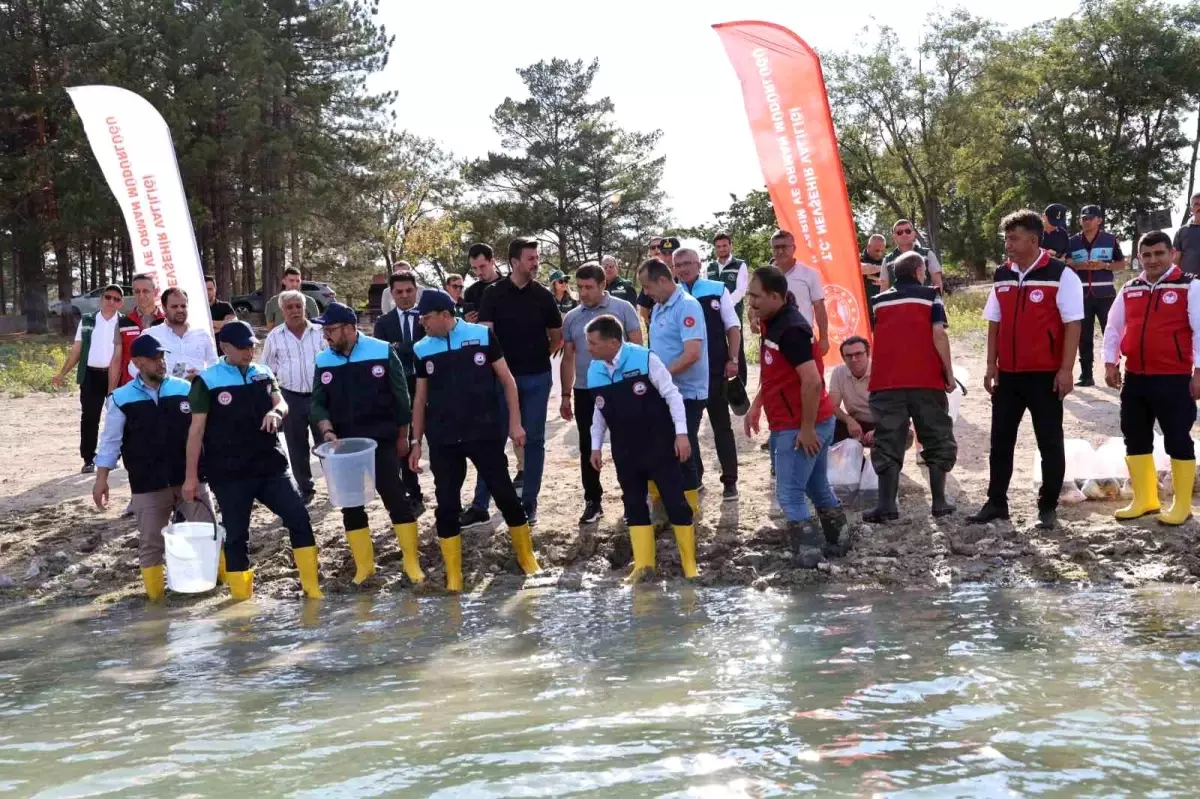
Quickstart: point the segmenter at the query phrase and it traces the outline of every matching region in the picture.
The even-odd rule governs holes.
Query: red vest
[[[1153,286],[1141,275],[1125,284],[1121,290],[1125,311],[1125,323],[1121,341],[1121,351],[1126,360],[1126,369],[1130,372],[1143,375],[1190,375],[1193,371],[1192,330],[1188,316],[1189,287],[1193,279],[1190,275],[1183,274],[1178,266],[1174,266]]]
[[[871,392],[892,389],[945,389],[944,365],[933,344],[932,332],[934,307],[940,303],[936,289],[920,285],[914,280],[900,280],[895,286],[871,299],[875,320],[874,336],[875,342],[869,386]]]
[[[771,431],[799,429],[802,423],[802,393],[801,380],[794,367],[780,352],[778,342],[788,329],[802,326],[811,335],[811,327],[796,307],[788,304],[766,324],[760,348],[760,391],[764,399],[763,405]],[[821,422],[832,416],[833,412],[824,384],[820,358],[815,358],[818,372],[821,377],[820,396],[815,422]],[[814,342],[814,357],[818,351]]]
[[[165,316],[161,309],[156,310],[154,319],[148,325],[142,326],[143,321],[136,309],[125,318],[135,323],[134,325],[120,328],[122,359],[120,379],[119,385],[125,385],[134,379],[130,374],[129,366],[131,359],[131,345],[141,335],[145,328],[164,322]]]
[[[1065,327],[1056,304],[1061,277],[1067,265],[1042,251],[1038,260],[1030,269],[1022,283],[1019,279],[1019,271],[1009,263],[999,267],[994,275],[994,289],[1001,311],[998,341],[999,370],[1003,372],[1057,372],[1061,367]]]

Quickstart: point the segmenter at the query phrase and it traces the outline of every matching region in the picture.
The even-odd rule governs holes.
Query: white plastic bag
[[[860,476],[864,455],[863,445],[859,441],[852,439],[846,439],[831,446],[827,458],[827,470],[828,480],[831,486],[850,486],[857,487],[860,481]]]
[[[1095,450],[1086,440],[1076,438],[1064,440],[1065,460],[1066,466],[1065,481],[1085,480],[1093,476],[1091,472],[1091,465],[1095,457]]]
[[[1129,476],[1123,439],[1119,437],[1109,437],[1096,451],[1089,474],[1082,476],[1086,479],[1107,480],[1119,481]]]
[[[878,491],[879,489],[878,478],[870,459],[864,459],[862,466],[858,487],[858,498],[859,502],[864,504],[868,503],[875,504],[878,502]]]
[[[1087,498],[1077,485],[1074,480],[1066,480],[1060,493],[1059,502],[1062,505],[1075,505],[1084,502]]]
[[[953,368],[953,374],[960,385],[952,392],[948,396],[948,411],[952,422],[956,421],[959,415],[962,402],[964,398],[963,386],[969,385],[970,373],[965,369],[956,365]]]

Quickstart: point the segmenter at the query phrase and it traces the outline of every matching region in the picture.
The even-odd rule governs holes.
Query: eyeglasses
[[[328,338],[331,333],[339,330],[347,326],[347,324],[336,324],[332,325],[325,325],[322,329],[322,333],[324,337]]]
[[[914,229],[900,229],[895,231],[895,235],[909,235],[914,233]]]
[[[866,357],[867,354],[866,351],[853,351],[851,352],[843,353],[844,358],[849,359],[853,359],[861,357]]]
[[[122,302],[122,297],[118,296],[110,295],[104,295],[103,298],[106,301],[120,303],[118,302]]]

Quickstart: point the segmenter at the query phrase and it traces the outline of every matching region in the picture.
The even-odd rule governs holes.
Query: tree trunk
[[[6,283],[5,276],[5,260],[4,256],[6,249],[6,236],[0,233],[0,316],[6,315],[7,311]]]
[[[20,222],[16,230],[15,247],[19,253],[22,294],[22,304],[26,317],[26,332],[35,334],[48,332],[48,319],[47,296],[39,210],[35,197],[30,193],[18,200],[16,217]]]
[[[1189,175],[1187,196],[1189,200],[1189,205],[1185,212],[1181,225],[1184,226],[1188,225],[1192,217],[1190,205],[1190,198],[1195,194],[1195,185],[1196,167],[1197,159],[1200,158],[1200,112],[1198,112],[1196,137],[1194,137],[1191,158],[1189,164]]]
[[[70,246],[66,235],[59,229],[52,235],[52,242],[55,254],[58,297],[62,304],[59,317],[60,323],[60,330],[64,336],[71,334],[72,315],[65,311],[65,304],[69,302],[72,296],[73,277],[70,256]]]

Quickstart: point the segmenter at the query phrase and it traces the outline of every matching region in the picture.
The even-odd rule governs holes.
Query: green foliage
[[[982,315],[989,291],[973,289],[954,292],[945,296],[944,301],[951,335],[956,337],[968,333],[986,333],[988,324]]]
[[[770,237],[777,228],[776,216],[766,189],[749,191],[741,200],[734,194],[730,194],[731,204],[726,210],[715,213],[713,223],[678,231],[679,235],[701,239],[710,245],[715,235],[722,231],[730,235],[733,253],[747,262],[751,268],[767,265],[771,259]]]
[[[51,381],[67,357],[69,347],[59,339],[50,337],[36,337],[22,341],[0,344],[0,392],[7,392],[17,397],[31,391],[48,393],[54,391]],[[72,386],[75,376],[70,375]]]

